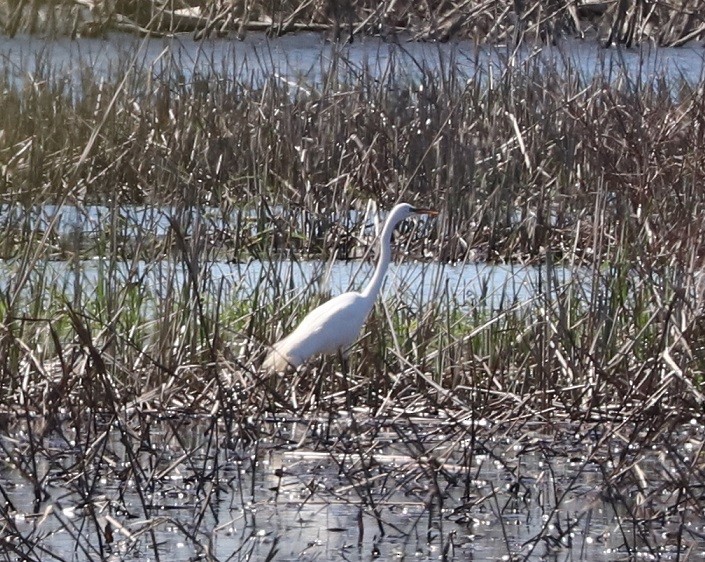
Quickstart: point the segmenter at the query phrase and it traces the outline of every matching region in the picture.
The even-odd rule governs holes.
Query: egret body
[[[400,222],[413,215],[420,214],[437,215],[436,211],[424,208],[418,208],[406,203],[400,203],[393,208],[384,225],[380,238],[380,255],[371,280],[361,292],[351,291],[337,296],[319,306],[307,314],[295,330],[290,334],[273,345],[272,349],[263,363],[262,368],[269,371],[283,371],[289,366],[298,367],[314,355],[321,354],[344,353],[356,340],[370,311],[379,293],[391,259],[391,240],[394,229]]]

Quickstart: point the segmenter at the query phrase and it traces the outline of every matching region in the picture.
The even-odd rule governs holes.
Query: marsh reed
[[[607,46],[622,45],[629,47],[643,43],[676,46],[705,38],[705,21],[698,2],[669,3],[650,0],[569,1],[533,2],[501,0],[430,2],[419,3],[393,0],[289,0],[274,2],[259,0],[244,2],[209,2],[202,0],[186,2],[115,2],[99,0],[89,3],[71,0],[58,3],[37,1],[6,2],[0,2],[0,26],[9,37],[19,33],[93,37],[116,31],[155,36],[189,33],[196,39],[231,36],[242,38],[249,32],[264,32],[276,36],[294,32],[323,32],[334,41],[354,41],[357,36],[372,35],[390,38],[410,37],[415,40],[444,41],[460,38],[492,43],[520,43],[527,40],[549,43],[568,37],[597,39]]]
[[[56,378],[57,369],[73,373],[61,358],[76,346],[98,363],[135,398],[188,364],[216,364],[227,355],[251,378],[260,347],[291,326],[318,298],[316,285],[295,289],[291,275],[297,261],[314,257],[325,262],[374,255],[374,202],[383,207],[399,200],[418,201],[440,209],[439,220],[400,232],[398,244],[410,257],[461,267],[468,262],[513,263],[538,270],[537,286],[529,303],[503,298],[499,310],[481,293],[469,308],[464,296],[438,282],[435,297],[418,305],[413,282],[377,310],[357,355],[358,368],[404,370],[404,360],[423,366],[440,385],[450,381],[486,406],[496,392],[522,396],[529,392],[565,411],[592,411],[596,397],[646,398],[657,392],[693,407],[699,402],[702,239],[702,124],[705,108],[699,87],[687,83],[631,82],[625,78],[585,80],[570,71],[565,78],[532,57],[505,71],[462,82],[452,70],[424,70],[414,79],[399,80],[392,61],[385,78],[348,71],[339,53],[317,82],[304,88],[272,77],[255,84],[214,74],[188,82],[167,72],[159,79],[147,78],[145,69],[100,82],[86,69],[77,85],[53,80],[49,68],[32,83],[5,82],[2,122],[4,236],[1,247],[8,279],[3,287],[5,385],[11,397],[20,365],[32,376]],[[242,283],[218,274],[218,263],[262,263],[255,283],[241,296]],[[574,271],[570,284],[555,278],[557,267]],[[288,273],[276,265],[280,258],[293,260]],[[556,406],[554,393],[569,387]]]
[[[638,539],[625,538],[622,553],[663,552],[656,529],[667,523],[683,549],[698,543],[689,523],[701,524],[703,363],[702,324],[703,153],[705,109],[702,86],[658,77],[637,83],[625,75],[584,79],[579,72],[552,70],[533,57],[466,81],[451,66],[420,70],[415,78],[398,79],[394,59],[382,77],[350,66],[338,52],[317,82],[293,84],[275,77],[249,82],[217,71],[188,80],[174,68],[156,76],[140,68],[99,78],[86,68],[76,83],[56,79],[47,65],[30,82],[3,77],[0,140],[3,281],[0,287],[0,421],[9,439],[0,439],[6,461],[32,488],[37,513],[51,499],[50,479],[60,464],[65,447],[79,452],[58,477],[87,506],[83,521],[100,530],[101,543],[86,541],[56,506],[53,517],[72,534],[87,560],[111,553],[114,529],[160,556],[154,528],[168,524],[208,555],[200,529],[223,484],[238,494],[243,506],[254,494],[255,464],[266,448],[314,447],[339,464],[350,502],[374,517],[381,534],[394,491],[417,495],[443,553],[451,550],[447,507],[460,520],[480,509],[501,512],[496,490],[469,477],[479,454],[506,469],[517,506],[528,505],[529,484],[509,450],[539,452],[550,466],[571,457],[578,475],[538,498],[547,516],[545,528],[519,550],[507,539],[507,554],[529,557],[545,544],[566,547],[572,529],[590,515],[567,521],[561,506],[579,489],[578,476],[598,465],[601,489],[615,508],[619,529],[640,528]],[[333,358],[317,359],[304,371],[273,380],[256,369],[267,344],[326,296],[326,270],[340,258],[370,261],[374,254],[374,204],[388,208],[398,199],[422,203],[442,212],[435,222],[410,224],[396,236],[397,251],[418,263],[377,306],[344,374]],[[531,297],[491,293],[488,278],[474,285],[447,283],[443,268],[464,272],[480,261],[533,272]],[[191,527],[159,514],[150,497],[176,472],[188,474],[197,488]],[[9,553],[42,559],[42,525],[30,532],[18,527],[11,496],[0,487]],[[95,492],[105,471],[139,491],[139,504],[128,508],[119,492],[107,511],[97,508]],[[308,425],[297,441],[285,427],[293,419]],[[337,489],[317,487],[309,493],[338,502]],[[414,275],[432,278],[432,295],[421,293]],[[655,446],[663,469],[643,471]],[[169,449],[151,446],[156,421]],[[125,528],[124,508],[141,519],[138,528]],[[297,282],[310,259],[321,260],[304,283]],[[193,423],[200,429],[194,442],[184,436]],[[221,274],[227,263],[237,264],[237,275]],[[395,478],[388,487],[376,484],[387,472]],[[461,505],[450,491],[465,489]],[[232,476],[232,464],[250,467]]]

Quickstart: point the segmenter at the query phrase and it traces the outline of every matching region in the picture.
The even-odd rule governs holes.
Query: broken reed
[[[18,85],[5,76],[0,119],[5,236],[0,243],[8,274],[2,290],[1,386],[5,403],[44,413],[140,403],[208,412],[224,404],[245,410],[290,407],[293,398],[304,409],[340,403],[377,406],[387,396],[425,408],[449,407],[506,412],[507,402],[538,412],[587,416],[677,408],[689,416],[699,402],[703,366],[699,293],[702,229],[703,122],[705,115],[702,87],[660,79],[638,84],[624,78],[584,80],[574,69],[560,73],[534,58],[462,80],[453,59],[438,68],[400,78],[394,60],[381,76],[350,71],[339,53],[316,82],[294,85],[276,78],[237,80],[217,72],[187,81],[173,67],[148,78],[146,69],[101,80],[85,69],[77,85],[54,78],[52,69],[41,66],[35,81]],[[411,255],[454,264],[482,261],[540,265],[541,282],[529,303],[472,296],[438,282],[434,298],[422,298],[413,288],[379,305],[353,358],[353,372],[342,378],[327,359],[315,376],[293,377],[293,385],[278,387],[255,370],[263,345],[289,329],[319,300],[317,284],[298,289],[276,260],[321,257],[326,261],[354,254],[360,246],[360,226],[372,217],[363,210],[370,199],[388,207],[399,199],[430,204],[442,212],[432,229],[404,234],[398,240]],[[44,203],[79,212],[94,231],[65,233],[51,220],[39,228],[27,210]],[[223,279],[217,272],[219,262],[264,260],[254,282],[243,294],[239,279]],[[125,208],[156,208],[157,219],[134,220]],[[567,267],[575,280],[566,284],[555,281],[557,267]],[[90,205],[103,205],[100,221],[91,217]]]
[[[566,37],[595,38],[607,45],[623,44],[629,47],[646,42],[675,46],[705,38],[705,21],[696,3],[670,3],[638,0],[594,2],[553,1],[549,3],[501,0],[460,0],[452,2],[415,2],[391,0],[312,0],[225,2],[192,1],[187,4],[158,3],[153,1],[114,3],[99,0],[90,8],[77,0],[69,0],[59,3],[35,2],[0,3],[0,26],[9,37],[19,33],[47,35],[100,36],[112,31],[158,36],[188,31],[196,39],[234,34],[240,39],[250,32],[266,32],[271,35],[308,31],[321,32],[338,41],[352,41],[363,34],[393,38],[401,34],[417,40],[445,41],[455,38],[468,38],[487,43],[520,43],[525,40],[549,43]]]

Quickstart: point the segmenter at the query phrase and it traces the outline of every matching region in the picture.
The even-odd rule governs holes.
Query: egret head
[[[439,212],[429,208],[416,207],[407,203],[398,203],[392,210],[387,221],[392,224],[396,224],[413,215],[424,214],[431,216],[437,216]]]

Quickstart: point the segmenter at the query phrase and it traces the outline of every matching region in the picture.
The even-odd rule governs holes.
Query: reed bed
[[[402,35],[422,40],[445,41],[456,38],[470,38],[485,42],[509,42],[517,44],[525,40],[552,42],[565,37],[596,38],[608,46],[620,44],[631,46],[645,42],[676,46],[693,41],[701,41],[705,35],[705,21],[698,2],[671,3],[655,1],[581,1],[557,0],[550,2],[483,1],[465,0],[420,3],[392,0],[306,0],[230,2],[210,2],[195,0],[180,2],[114,2],[102,0],[83,2],[73,0],[60,2],[0,2],[0,23],[6,34],[13,36],[17,33],[58,34],[75,36],[97,36],[114,30],[155,36],[184,32],[192,33],[195,38],[232,35],[242,38],[249,32],[265,32],[275,35],[302,31],[325,32],[334,40],[351,41],[359,35],[379,35],[392,38]]]
[[[263,497],[255,482],[256,464],[277,450],[320,451],[339,469],[336,486],[315,485],[284,463],[275,469],[274,499],[286,485],[318,499],[358,506],[382,536],[390,527],[390,507],[400,492],[412,496],[427,522],[428,540],[448,559],[462,546],[455,527],[489,511],[501,520],[507,509],[542,509],[547,523],[521,546],[506,539],[506,556],[527,557],[571,546],[571,532],[590,522],[590,506],[573,517],[565,510],[591,473],[617,515],[620,555],[696,552],[702,533],[702,329],[703,87],[663,78],[636,82],[623,75],[587,80],[571,69],[559,72],[532,58],[465,81],[449,66],[399,80],[393,61],[381,78],[364,69],[354,71],[338,53],[317,83],[236,79],[218,72],[186,80],[175,67],[158,75],[135,68],[100,79],[85,69],[76,84],[56,79],[45,65],[30,83],[4,77],[0,129],[3,281],[0,290],[0,382],[3,461],[33,489],[35,522],[28,531],[10,492],[0,485],[7,555],[40,560],[61,555],[44,547],[51,524],[70,534],[84,559],[101,559],[118,548],[163,557],[155,531],[167,524],[204,557],[214,559],[206,516],[226,487],[244,506]],[[333,358],[316,359],[304,370],[272,378],[257,370],[267,345],[327,295],[326,272],[342,258],[368,263],[374,255],[374,202],[385,207],[400,199],[438,207],[438,220],[407,225],[395,240],[400,253],[419,262],[376,307],[346,371]],[[489,279],[472,286],[448,283],[445,270],[468,271],[477,261],[514,266],[533,275],[530,297],[491,291]],[[194,482],[189,525],[161,513],[154,492],[166,494],[171,477]],[[496,483],[471,478],[478,459],[501,466],[512,498],[501,507]],[[54,481],[66,486],[71,507],[81,506],[78,527],[53,494]],[[524,476],[518,452],[536,454],[546,464]],[[569,458],[574,475],[551,480],[549,472]],[[253,541],[243,541],[242,560],[255,556]],[[80,525],[100,531],[96,540],[85,540]],[[422,293],[415,274],[430,282],[431,294]],[[299,282],[311,257],[320,264]],[[105,475],[116,488],[100,496]],[[125,486],[137,492],[128,506]],[[278,542],[267,545],[273,560]]]

